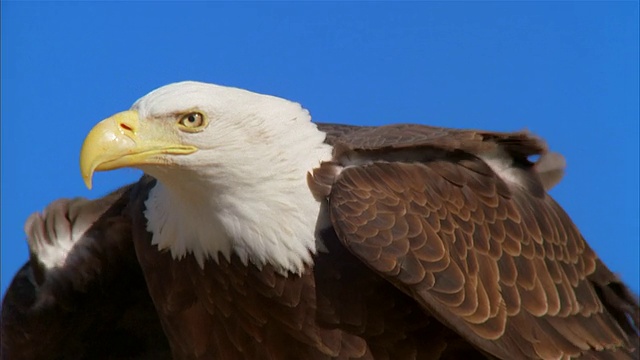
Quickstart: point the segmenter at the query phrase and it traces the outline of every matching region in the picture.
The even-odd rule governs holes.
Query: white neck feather
[[[257,111],[250,110],[242,121],[241,126],[224,124],[225,119],[219,119],[219,129],[210,129],[219,136],[208,140],[213,144],[208,148],[200,147],[199,151],[189,156],[193,162],[191,166],[174,169],[143,169],[160,181],[151,191],[146,204],[147,229],[153,234],[153,243],[160,249],[168,249],[176,260],[192,253],[202,268],[208,258],[218,262],[219,253],[228,259],[235,253],[246,265],[249,261],[259,267],[269,263],[284,275],[290,272],[300,274],[312,260],[311,254],[316,252],[315,230],[320,204],[311,194],[306,181],[306,174],[322,162],[332,159],[332,148],[324,143],[325,136],[310,120],[309,114],[298,105],[284,100],[259,95],[269,100]]]

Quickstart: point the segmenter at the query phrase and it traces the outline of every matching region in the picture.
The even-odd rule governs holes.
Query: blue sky
[[[509,131],[528,129],[546,139],[552,149],[565,155],[568,162],[566,177],[551,193],[564,207],[605,262],[638,292],[639,288],[639,117],[638,2],[308,3],[213,3],[135,2],[29,3],[2,1],[1,36],[1,131],[1,242],[2,293],[28,253],[22,226],[28,215],[60,197],[97,197],[138,178],[141,173],[127,169],[95,175],[93,191],[84,188],[78,165],[79,149],[86,133],[98,121],[129,106],[148,91],[171,82],[190,79],[240,87],[284,97],[302,103],[317,121],[373,125],[398,122],[414,122],[441,126]]]

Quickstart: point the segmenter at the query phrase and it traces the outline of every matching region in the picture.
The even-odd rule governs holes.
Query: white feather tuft
[[[54,201],[45,208],[42,213],[33,213],[27,220],[24,227],[30,251],[46,271],[45,276],[48,277],[50,273],[66,267],[72,263],[91,255],[87,246],[91,241],[85,242],[80,240],[88,239],[87,231],[92,225],[108,208],[115,199],[113,195],[120,194],[118,192],[99,200],[91,201],[83,198],[61,199]]]

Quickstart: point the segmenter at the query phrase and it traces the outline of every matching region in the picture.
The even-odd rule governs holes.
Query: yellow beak
[[[181,144],[175,131],[167,126],[173,124],[159,123],[142,123],[137,112],[131,110],[119,113],[98,123],[89,133],[85,139],[81,149],[80,162],[81,173],[86,186],[91,190],[92,184],[92,178],[94,171],[104,171],[127,167],[133,167],[141,165],[158,164],[168,164],[167,160],[162,154],[189,154],[195,152],[197,147]]]

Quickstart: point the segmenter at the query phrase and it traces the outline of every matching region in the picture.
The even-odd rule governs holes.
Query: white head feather
[[[195,82],[181,82],[159,88],[137,101],[131,108],[138,111],[141,121],[160,121],[168,115],[196,110],[203,113],[210,121],[203,132],[181,134],[182,142],[199,147],[197,152],[187,155],[170,155],[169,165],[141,167],[144,171],[158,179],[159,183],[152,190],[146,204],[147,229],[153,234],[153,242],[161,249],[169,249],[175,259],[192,253],[203,268],[207,257],[217,261],[219,253],[228,258],[235,252],[245,264],[251,262],[260,267],[268,263],[284,274],[288,272],[301,273],[315,251],[315,228],[320,205],[313,197],[306,183],[306,174],[322,162],[331,159],[332,148],[324,143],[325,136],[311,121],[309,113],[298,104],[276,97],[258,94],[240,89]]]

